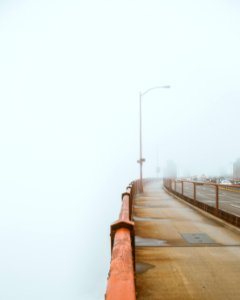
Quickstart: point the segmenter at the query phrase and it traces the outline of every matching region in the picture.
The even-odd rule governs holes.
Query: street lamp
[[[143,192],[143,185],[142,178],[143,180],[142,170],[142,166],[145,161],[145,160],[142,156],[142,97],[148,93],[149,92],[156,89],[165,88],[170,88],[170,85],[165,85],[161,86],[156,86],[149,89],[142,93],[140,91],[139,98],[139,111],[140,131],[139,129],[140,135],[140,158],[137,162],[140,166],[140,192]]]

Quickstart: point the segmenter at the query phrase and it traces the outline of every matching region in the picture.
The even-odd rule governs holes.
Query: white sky
[[[110,256],[109,224],[117,218],[120,206],[120,195],[130,181],[138,177],[139,135],[138,103],[139,92],[157,85],[171,84],[171,88],[152,91],[143,97],[143,151],[147,161],[144,167],[144,176],[155,176],[158,146],[161,170],[167,158],[176,161],[181,172],[216,174],[222,169],[231,169],[232,162],[240,156],[239,130],[240,62],[240,5],[238,1],[185,1],[138,0],[126,1],[71,1],[2,1],[0,3],[0,230],[1,245],[0,298],[6,300],[18,299],[65,299],[102,299],[105,289]]]

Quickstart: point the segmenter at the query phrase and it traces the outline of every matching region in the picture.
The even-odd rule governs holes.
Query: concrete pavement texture
[[[135,225],[136,282],[137,299],[146,300],[164,299],[185,300],[192,299],[196,300],[215,299],[240,299],[240,230],[215,219],[168,194],[163,190],[160,181],[144,185],[144,193],[136,195],[134,202],[134,208],[133,213]]]

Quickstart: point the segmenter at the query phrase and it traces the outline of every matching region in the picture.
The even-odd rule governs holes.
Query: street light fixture
[[[156,89],[165,88],[170,88],[170,85],[165,85],[161,86],[156,86],[149,89],[142,93],[140,91],[139,98],[139,111],[140,131],[139,129],[140,137],[140,158],[137,162],[140,166],[140,192],[143,192],[143,179],[142,170],[142,166],[145,161],[145,160],[142,156],[142,97],[148,93],[149,92]]]

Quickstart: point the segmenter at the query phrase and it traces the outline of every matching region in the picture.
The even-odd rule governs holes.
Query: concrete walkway
[[[189,300],[187,299],[201,300],[205,299],[224,300],[240,299],[240,231],[225,223],[203,213],[166,193],[162,188],[159,182],[155,182],[144,186],[144,194],[138,195],[135,199],[134,211],[136,254],[136,268],[137,272],[136,277],[137,299],[151,300],[160,299]]]

